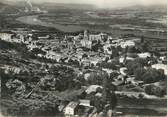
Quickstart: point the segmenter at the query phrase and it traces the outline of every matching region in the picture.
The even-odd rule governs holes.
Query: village
[[[63,90],[63,93],[58,94],[65,98],[65,94],[75,95],[73,99],[64,99],[59,96],[59,103],[57,106],[58,112],[62,113],[64,116],[71,117],[75,116],[82,117],[97,117],[119,115],[124,113],[118,109],[117,109],[119,101],[117,103],[118,97],[125,97],[129,98],[155,100],[167,98],[167,88],[165,84],[167,73],[167,54],[161,54],[150,46],[152,45],[142,37],[118,37],[105,33],[92,33],[86,30],[79,34],[75,35],[65,35],[59,36],[56,34],[49,35],[51,34],[38,33],[38,31],[20,31],[0,32],[0,40],[6,42],[20,44],[24,44],[28,50],[29,53],[32,53],[43,67],[42,73],[46,75],[45,77],[40,79],[39,86],[44,91],[48,85],[50,91],[62,90],[57,84],[56,75],[54,77],[51,75],[59,71],[51,71],[52,68],[58,69],[62,69],[62,72],[71,71],[75,72],[76,75],[73,79],[69,78],[67,85],[71,82],[71,87],[75,87],[75,91],[70,93],[70,91],[66,92],[68,88]],[[14,86],[19,95],[25,93],[26,87],[22,81],[15,79],[15,80],[7,82],[6,85],[9,89]],[[7,65],[1,65],[0,68],[7,74],[12,72],[14,74],[20,74],[23,68],[15,67]],[[33,90],[25,96],[28,98],[32,96],[34,92]],[[61,82],[67,82],[60,79]],[[103,114],[107,113],[107,115]]]

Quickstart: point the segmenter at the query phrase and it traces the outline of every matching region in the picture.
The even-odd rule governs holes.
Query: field
[[[154,7],[147,8],[139,7],[135,8],[131,8],[127,9],[126,8],[122,9],[111,10],[107,9],[97,10],[84,10],[64,9],[57,9],[49,11],[49,13],[47,14],[43,14],[39,16],[39,19],[43,21],[53,23],[67,25],[79,25],[85,27],[92,28],[96,26],[97,27],[101,29],[102,28],[103,30],[103,27],[108,28],[111,26],[109,25],[126,25],[129,27],[133,28],[137,26],[141,27],[152,28],[166,29],[167,27],[166,25],[164,25],[160,22],[158,23],[148,22],[148,20],[156,19],[159,20],[164,20],[166,19],[162,17],[165,17],[167,14],[167,9],[163,7],[161,8],[158,7],[154,9]]]

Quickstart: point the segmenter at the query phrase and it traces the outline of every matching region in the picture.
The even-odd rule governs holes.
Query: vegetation
[[[104,104],[104,111],[106,111],[110,109],[113,109],[111,110],[115,109],[115,108],[117,104],[117,99],[116,95],[114,91],[115,91],[115,87],[111,84],[110,84],[112,79],[108,77],[105,77],[103,80],[103,89],[102,96],[102,100]]]
[[[145,87],[145,92],[150,95],[154,95],[160,97],[162,97],[167,94],[166,92],[166,88],[159,86],[151,85],[149,85]]]
[[[149,60],[143,59],[136,59],[133,61],[131,61],[126,64],[127,69],[128,67],[128,72],[130,75],[134,75],[137,80],[140,80],[145,82],[146,83],[151,83],[159,81],[165,79],[165,76],[163,70],[158,70],[151,68],[144,69],[146,68],[143,68],[148,66],[147,61]]]
[[[33,95],[34,97],[30,99],[17,98],[7,99],[3,98],[1,103],[4,109],[5,107],[6,109],[6,111],[2,113],[5,116],[9,115],[14,116],[28,116],[26,115],[33,116],[42,116],[40,115],[47,116],[54,116],[59,114],[58,110],[58,106],[59,102],[57,97],[54,95],[50,94],[46,95],[47,94],[41,94],[37,93]]]
[[[47,75],[41,79],[38,75],[38,77],[34,74],[30,74],[26,76],[26,74],[22,75],[20,74],[18,75],[10,73],[10,75],[3,72],[5,71],[1,70],[0,74],[2,81],[2,98],[3,102],[2,104],[3,108],[6,108],[3,114],[8,114],[13,116],[20,115],[38,116],[43,115],[50,116],[57,115],[59,114],[58,109],[59,101],[59,97],[55,94],[50,92],[53,91],[63,91],[73,89],[80,89],[81,84],[77,79],[75,72],[70,68],[68,68],[64,66],[55,66],[50,69],[52,75]],[[43,75],[42,73],[41,76]]]
[[[102,68],[105,68],[110,69],[117,70],[117,68],[115,64],[114,65],[115,61],[114,63],[112,62],[113,63],[109,62],[104,62],[100,63],[97,63],[97,67],[98,66]]]
[[[102,82],[105,77],[107,77],[107,73],[103,72],[104,71],[100,71],[98,72],[91,72],[89,78],[88,76],[87,84],[92,85],[102,85]]]
[[[15,43],[6,42],[6,41],[0,39],[0,49],[5,50],[15,50],[20,53],[20,55],[24,58],[28,59],[29,58],[35,58],[34,54],[29,52],[28,51],[28,50],[25,44]]]

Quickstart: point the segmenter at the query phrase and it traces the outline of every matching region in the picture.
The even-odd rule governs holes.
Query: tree
[[[128,68],[128,72],[130,75],[134,74],[137,69],[140,70],[137,68],[143,68],[144,70],[144,66],[147,66],[148,61],[145,59],[140,58],[136,58],[135,60],[127,62],[126,64],[127,70]]]
[[[143,80],[142,75],[145,74],[146,70],[144,68],[140,67],[135,70],[134,71],[135,79],[138,80]]]
[[[146,59],[141,58],[137,58],[133,61],[136,63],[138,63],[143,67],[148,65],[148,60]]]
[[[97,114],[98,113],[103,111],[104,104],[101,98],[102,97],[98,97],[96,96],[92,99],[95,99],[93,100],[93,104],[96,108],[97,110]]]
[[[136,61],[131,61],[127,63],[126,66],[128,70],[128,72],[130,75],[134,74],[134,71],[138,68],[142,68],[143,66],[139,63],[134,62]]]
[[[153,83],[164,79],[165,77],[164,73],[158,70],[150,68],[151,69],[147,69],[145,73],[141,76],[141,80],[142,80],[146,83]]]
[[[150,95],[154,95],[160,97],[162,97],[166,94],[165,89],[165,88],[158,86],[153,85],[149,85],[145,87],[145,92]]]
[[[153,45],[149,43],[147,39],[146,41],[142,35],[141,42],[140,44],[137,44],[137,49],[141,52],[146,52],[150,51],[151,45]]]
[[[110,103],[112,111],[114,108],[115,110],[115,108],[117,104],[117,97],[114,91],[112,91],[110,98]]]
[[[106,72],[100,71],[98,73],[94,72],[91,72],[89,78],[88,76],[88,81],[87,79],[88,84],[95,85],[102,85],[103,79],[106,77],[108,77],[108,74]]]
[[[117,70],[117,68],[115,64],[114,65],[115,62],[110,63],[112,62],[101,62],[103,63],[99,63],[96,65],[103,68],[114,69],[112,70]]]
[[[38,48],[34,48],[31,52],[35,54],[35,55],[40,54],[46,55],[45,54],[47,53]]]
[[[106,113],[107,111],[107,110],[111,109],[115,109],[115,108],[117,104],[117,98],[114,91],[115,91],[115,87],[114,89],[113,85],[111,85],[111,79],[108,77],[107,77],[103,79],[103,89],[102,96],[103,94],[102,99],[103,102],[107,107],[104,109]],[[110,106],[107,106],[108,105]]]
[[[112,53],[111,58],[114,58],[119,56],[119,52],[117,48],[116,47],[112,47]]]
[[[104,108],[103,111],[105,115],[107,111],[111,109],[114,110],[116,107],[117,103],[117,99],[116,95],[114,91],[111,92],[111,90],[105,89],[103,91],[102,103],[104,104]]]

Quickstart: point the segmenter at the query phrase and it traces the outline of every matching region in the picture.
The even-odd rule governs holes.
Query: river
[[[65,25],[55,24],[47,22],[41,21],[38,17],[38,15],[34,15],[30,16],[25,16],[17,18],[16,20],[21,22],[25,24],[36,25],[38,25],[46,27],[50,27],[55,28],[61,31],[66,32],[75,32],[84,30],[85,28],[80,26],[74,25]]]

